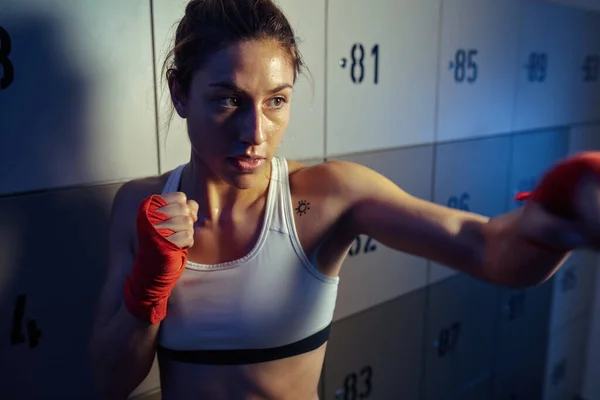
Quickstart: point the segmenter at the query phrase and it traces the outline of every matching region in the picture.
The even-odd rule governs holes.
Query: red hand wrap
[[[138,251],[132,270],[126,281],[124,288],[124,302],[127,309],[134,315],[153,324],[160,322],[166,315],[168,299],[172,290],[185,268],[188,251],[177,246],[165,238],[175,232],[165,228],[156,229],[154,225],[167,220],[168,216],[156,210],[168,204],[159,195],[153,195],[143,200],[138,210],[137,217]]]
[[[590,173],[600,178],[600,152],[594,152],[590,151],[580,153],[557,164],[553,167],[545,174],[537,188],[531,193],[524,192],[516,194],[515,199],[519,201],[530,199],[538,202],[545,206],[549,211],[563,218],[574,218],[576,212],[574,202],[577,187],[582,178],[585,174]]]

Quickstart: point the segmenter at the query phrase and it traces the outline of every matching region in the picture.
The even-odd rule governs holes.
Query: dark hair
[[[287,51],[290,61],[294,67],[294,82],[297,77],[306,67],[297,46],[297,40],[287,18],[278,6],[272,0],[190,0],[186,7],[185,14],[177,27],[174,46],[167,56],[162,69],[167,80],[171,77],[176,80],[180,87],[183,95],[187,97],[194,71],[201,68],[212,54],[233,44],[243,41],[259,39],[274,39]]]

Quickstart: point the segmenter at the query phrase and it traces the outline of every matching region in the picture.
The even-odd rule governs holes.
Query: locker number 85
[[[454,71],[454,77],[455,81],[461,83],[465,81],[471,84],[475,83],[478,78],[478,74],[479,70],[477,62],[475,60],[476,55],[478,54],[478,50],[474,49],[458,49],[455,54],[454,60],[450,61],[450,69]]]

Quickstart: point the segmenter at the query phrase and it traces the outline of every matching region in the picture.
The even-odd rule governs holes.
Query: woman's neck
[[[240,213],[244,213],[266,195],[269,185],[271,170],[271,165],[267,168],[268,174],[262,179],[258,179],[253,187],[246,189],[237,188],[224,181],[217,176],[202,162],[192,158],[183,170],[179,190],[185,193],[189,200],[194,200],[199,204],[198,220],[215,223],[231,220]]]

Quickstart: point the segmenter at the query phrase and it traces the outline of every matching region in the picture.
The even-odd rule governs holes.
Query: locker
[[[160,163],[160,174],[173,169],[189,160],[191,148],[187,132],[186,121],[178,116],[173,107],[166,77],[166,72],[163,68],[167,55],[174,45],[175,35],[179,21],[183,18],[186,6],[189,0],[152,0],[153,12],[152,21],[154,28],[154,49],[155,55],[153,61],[157,72],[154,83],[157,95],[158,148]]]
[[[305,0],[300,2],[292,0],[276,0],[288,18],[296,35],[300,40],[298,45],[308,69],[305,74],[298,76],[294,91],[290,121],[287,131],[284,135],[278,154],[288,158],[298,159],[321,158],[325,157],[325,85],[326,71],[325,67],[326,55],[325,31],[326,27],[326,8],[324,2],[319,0]]]
[[[0,133],[0,194],[12,194],[78,185],[118,181],[156,174],[158,170],[152,61],[150,13],[150,2],[109,0],[105,2],[88,2],[84,5],[78,0],[4,0],[0,17],[0,43],[2,58],[0,93]]]
[[[571,123],[575,120],[576,106],[571,95],[575,87],[575,79],[579,74],[580,66],[576,56],[577,27],[581,19],[581,12],[570,7],[542,0],[528,0],[523,2],[524,12],[520,34],[520,43],[517,70],[517,92],[512,130],[525,130],[564,125]]]
[[[570,324],[573,319],[590,311],[593,307],[592,303],[597,265],[597,256],[593,252],[586,250],[576,250],[564,263],[551,280],[554,286],[552,304],[552,310],[550,320],[550,329],[553,331],[566,324]]]
[[[522,12],[522,2],[518,0],[495,1],[491,0],[444,0],[441,39],[441,52],[439,66],[438,124],[436,140],[442,142],[509,132],[511,127],[516,85],[515,79],[517,66],[515,61],[518,53],[519,29]]]
[[[557,162],[566,157],[568,150],[568,142],[569,136],[567,130],[547,130],[543,131],[520,133],[512,136],[512,154],[510,166],[510,178],[509,209],[516,209],[524,204],[513,200],[515,195],[520,192],[527,191],[534,191],[543,175]]]
[[[365,235],[357,238],[344,263],[340,273],[340,283],[334,319],[338,320],[411,292],[427,285],[427,260],[416,256],[394,250]],[[364,154],[345,157],[345,160],[364,165],[387,177],[408,193],[420,198],[429,199],[431,195],[433,152],[433,146],[425,146],[406,149]]]
[[[434,201],[439,204],[483,214],[490,217],[506,212],[507,204],[507,188],[510,154],[510,137],[495,137],[489,138],[441,144],[437,145],[435,158]],[[440,281],[454,275],[456,271],[437,263],[431,263],[430,284]]]
[[[564,325],[557,329],[552,330],[550,344],[549,342],[547,362],[545,373],[544,395],[543,400],[556,400],[577,398],[576,397],[580,392],[584,367],[586,347],[588,335],[590,317],[589,313],[580,316],[568,324]]]
[[[332,328],[322,377],[324,390],[322,394],[323,399],[369,398],[374,400],[403,399],[419,399],[419,382],[421,377],[423,362],[423,329],[426,294],[425,290],[419,290],[336,322]]]
[[[451,399],[463,392],[466,387],[487,377],[492,373],[494,353],[493,349],[496,312],[498,305],[498,287],[472,278],[466,275],[459,275],[429,286],[428,290],[429,294],[426,330],[424,341],[425,351],[425,371],[422,390],[424,400],[434,400]]]
[[[600,382],[598,379],[598,374],[600,370],[600,292],[599,290],[600,276],[596,276],[595,283],[595,291],[593,300],[593,304],[590,316],[590,323],[589,334],[586,346],[585,363],[585,369],[582,378],[582,387],[581,391],[584,398],[593,399],[600,397]],[[595,265],[598,266],[598,260]]]
[[[600,124],[587,124],[585,125],[580,125],[571,127],[569,133],[569,155],[588,150],[596,151],[600,151]]]
[[[495,368],[511,370],[516,368],[515,364],[532,358],[540,358],[539,351],[543,360],[545,345],[548,339],[548,329],[551,309],[552,291],[553,287],[550,281],[535,287],[519,290],[515,290],[504,288],[500,288],[500,298],[495,331],[496,337],[494,362]]]
[[[0,394],[6,399],[27,399],[48,398],[58,394],[62,398],[95,399],[89,361],[89,345],[92,323],[100,289],[106,277],[107,250],[107,234],[112,200],[119,185],[108,185],[6,198],[0,200],[0,247],[9,250],[0,257],[0,294],[2,298],[0,314],[4,319],[0,326],[0,336],[6,338],[0,342]]]
[[[542,399],[544,384],[547,340],[539,340],[531,343],[520,353],[511,358],[506,357],[504,363],[497,363],[494,376],[493,393],[493,400],[519,400]],[[526,330],[522,330],[520,334],[527,334]]]
[[[579,67],[578,72],[576,76],[573,102],[576,106],[575,111],[575,122],[600,122],[600,13],[585,11],[580,11],[580,19],[576,33],[577,37],[575,45],[576,53],[576,61]]]
[[[326,155],[331,156],[433,142],[434,138],[436,74],[437,64],[440,5],[440,0],[421,1],[417,0],[376,1],[344,0],[333,0],[328,2],[327,69],[327,142]]]

